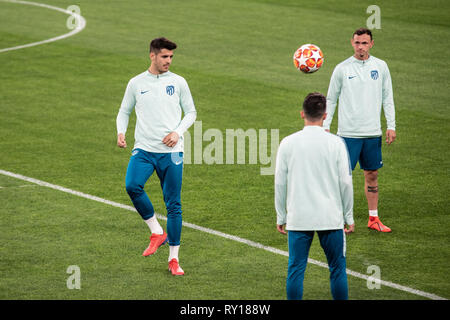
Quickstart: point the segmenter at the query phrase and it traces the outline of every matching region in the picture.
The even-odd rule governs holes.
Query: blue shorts
[[[382,137],[364,138],[354,138],[342,137],[346,143],[349,154],[352,170],[354,170],[358,161],[361,169],[366,170],[372,171],[377,170],[383,166],[381,149],[382,143]]]

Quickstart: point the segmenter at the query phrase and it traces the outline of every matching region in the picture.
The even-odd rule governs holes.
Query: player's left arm
[[[191,93],[188,86],[187,82],[185,81],[181,81],[180,88],[180,106],[184,112],[184,116],[179,124],[176,129],[163,138],[162,142],[166,145],[170,147],[174,147],[178,142],[179,138],[184,134],[194,122],[197,114]]]
[[[386,143],[389,144],[390,144],[395,141],[396,137],[396,132],[395,130],[387,129],[386,132]]]
[[[385,63],[385,68],[383,73],[382,82],[383,80],[382,87],[382,103],[385,116],[387,124],[386,137],[386,143],[390,144],[395,141],[396,137],[395,109],[393,97],[392,80],[390,74],[389,67]]]
[[[276,164],[274,181],[275,187],[274,185],[275,198],[274,196],[275,207],[277,215],[277,231],[283,234],[288,234],[285,230],[286,221],[287,213],[286,203],[287,199],[287,177],[288,171],[287,169],[285,144],[282,140],[277,153]]]

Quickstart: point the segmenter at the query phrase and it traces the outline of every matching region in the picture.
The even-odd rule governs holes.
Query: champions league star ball
[[[324,59],[323,54],[320,48],[313,44],[305,44],[296,50],[293,57],[293,61],[296,68],[301,71],[305,73],[311,73],[315,72],[320,69],[323,63]]]

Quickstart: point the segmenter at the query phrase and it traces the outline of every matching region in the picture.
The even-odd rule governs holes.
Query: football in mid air
[[[313,44],[305,44],[298,48],[295,52],[293,57],[293,61],[296,68],[301,71],[305,73],[311,73],[315,72],[320,69],[324,61],[324,57],[322,52],[320,48]]]

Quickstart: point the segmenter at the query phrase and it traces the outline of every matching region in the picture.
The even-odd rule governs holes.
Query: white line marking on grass
[[[8,48],[0,49],[0,53],[8,51],[16,50],[30,47],[52,42],[64,39],[72,36],[83,30],[86,26],[86,22],[85,18],[78,14],[65,9],[45,4],[25,1],[13,0],[0,0],[0,1],[27,5],[31,5],[35,6],[42,7],[53,10],[59,11],[74,17],[78,22],[77,26],[73,30],[68,33],[59,36],[44,40],[32,43],[17,46]]]
[[[122,204],[95,196],[87,194],[43,181],[0,169],[0,174],[36,184],[42,186],[64,192],[84,198],[127,210],[136,212],[135,208],[131,206]],[[190,223],[186,222],[183,222],[183,226],[214,235],[235,241],[270,252],[288,257],[289,253],[286,251],[271,247],[246,239]],[[416,295],[435,300],[447,300],[447,299],[436,295],[397,284],[388,281],[380,280],[380,284],[389,287]],[[347,269],[346,268],[347,274],[362,279],[367,280],[370,276]],[[328,268],[328,264],[326,263],[309,258],[307,262],[321,267]],[[164,216],[157,214],[158,219],[168,220],[165,216]]]

